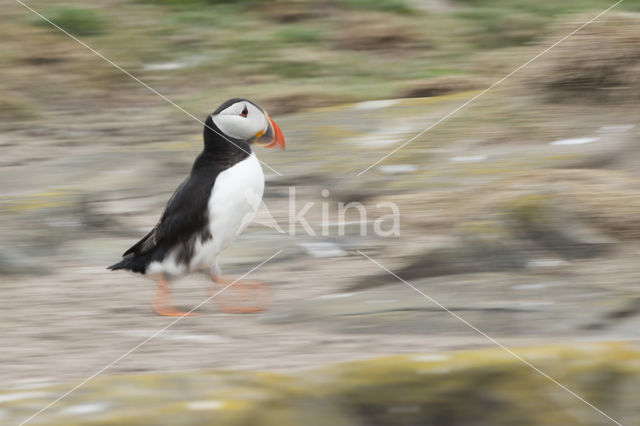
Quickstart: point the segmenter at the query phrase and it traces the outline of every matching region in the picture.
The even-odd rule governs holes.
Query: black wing
[[[219,173],[238,161],[228,164],[213,158],[205,151],[198,156],[195,162],[190,175],[176,190],[168,202],[158,224],[146,235],[139,241],[125,252],[121,261],[107,268],[112,270],[126,269],[145,274],[148,265],[154,260],[162,260],[171,249],[175,247],[181,248],[177,253],[177,261],[188,263],[193,253],[195,239],[199,235],[204,242],[211,237],[208,226],[208,203],[214,183]]]
[[[169,200],[161,218],[157,225],[145,236],[123,254],[124,258],[129,255],[142,256],[161,247],[168,248],[191,239],[197,232],[201,232],[206,227],[208,220],[208,203],[212,188],[215,181],[215,176],[206,176],[190,175],[177,189]]]

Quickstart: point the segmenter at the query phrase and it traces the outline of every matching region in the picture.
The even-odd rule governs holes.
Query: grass
[[[56,0],[42,0],[43,14],[68,31],[80,37],[100,35],[88,43],[135,74],[184,100],[205,98],[237,93],[249,94],[258,101],[293,89],[317,91],[324,86],[330,93],[343,94],[353,101],[401,96],[413,81],[456,75],[483,75],[491,78],[514,64],[510,48],[533,42],[547,34],[547,29],[564,14],[579,10],[601,11],[610,4],[607,0],[568,0],[564,2],[545,0],[457,0],[457,10],[416,13],[409,0],[282,0],[284,5],[295,4],[302,12],[290,21],[282,21],[270,13],[270,4],[265,0],[124,0],[114,9],[111,1],[97,0],[88,8],[77,5],[55,6]],[[73,58],[79,47],[70,45],[51,28],[48,40],[14,37],[25,22],[15,22],[0,31],[0,36],[7,40],[2,59],[12,66],[25,66],[25,45],[29,55],[58,58],[59,92],[25,92],[25,99],[39,99],[39,103],[65,92],[81,97],[88,91],[114,93],[114,88],[129,87],[124,78],[96,60],[77,61]],[[408,42],[368,41],[367,48],[350,47],[362,35],[378,35],[383,29],[394,35],[407,30]],[[145,68],[150,63],[190,61],[198,63],[173,72]],[[6,110],[17,109],[21,98],[18,82],[7,85],[7,92],[18,98],[7,102]],[[37,82],[40,71],[46,78],[52,70],[49,65],[29,69]],[[108,85],[92,77],[96,69],[111,77]],[[6,67],[0,70],[0,80],[14,82]],[[619,7],[636,7],[628,0]]]
[[[457,2],[471,8],[480,9],[497,9],[503,11],[504,16],[512,13],[521,12],[530,13],[545,17],[552,17],[564,14],[591,10],[601,12],[616,2],[612,0],[565,0],[561,1],[549,0],[531,1],[533,0],[458,0]],[[620,9],[635,10],[640,10],[640,2],[631,0],[633,1],[625,1],[616,7]]]
[[[291,25],[287,26],[283,26],[276,34],[278,39],[285,44],[296,44],[315,43],[322,40],[324,36],[324,32],[321,30],[299,25]]]
[[[268,62],[263,65],[261,69],[261,73],[266,74],[276,74],[286,79],[307,78],[316,76],[320,74],[318,65],[314,62],[290,61],[277,60],[279,61]]]
[[[267,0],[141,0],[141,2],[160,5],[169,6],[180,8],[187,7],[201,7],[222,5],[235,4],[242,4],[249,5],[263,2],[267,2]]]
[[[461,32],[474,47],[480,49],[494,49],[525,44],[545,35],[547,30],[557,17],[568,14],[589,11],[600,12],[613,5],[615,1],[605,0],[565,0],[561,1],[549,0],[534,1],[530,0],[459,0],[458,3],[467,7],[454,13],[455,17],[464,21]],[[640,10],[640,1],[626,1],[617,6],[618,10]]]
[[[78,36],[92,36],[102,34],[106,32],[108,26],[107,21],[100,13],[94,10],[73,6],[60,6],[45,10],[42,14],[57,25],[72,34]],[[58,31],[47,22],[38,17],[33,22],[38,25],[50,28],[54,31]]]
[[[475,48],[484,49],[491,49],[521,45],[533,40],[539,35],[544,34],[548,21],[534,14],[518,12],[504,16],[504,9],[477,8],[479,9],[469,9],[456,13],[456,17],[466,22],[462,33]]]
[[[356,9],[362,9],[375,10],[400,14],[407,14],[412,12],[413,10],[406,1],[400,0],[337,0],[336,3],[341,6]]]

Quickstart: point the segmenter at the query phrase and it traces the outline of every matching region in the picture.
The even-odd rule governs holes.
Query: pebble
[[[183,62],[166,62],[162,63],[157,63],[145,64],[143,69],[149,71],[165,71],[176,70],[188,67],[188,64]]]
[[[302,247],[308,255],[316,258],[333,257],[339,257],[346,256],[347,252],[339,246],[333,243],[327,242],[318,242],[316,243],[299,243],[298,245]]]
[[[456,156],[451,158],[450,161],[453,162],[465,163],[472,162],[479,162],[483,161],[487,159],[487,155],[471,155],[469,156]]]
[[[371,133],[351,140],[366,146],[373,147],[383,147],[397,143],[405,140],[403,136],[401,136],[415,131],[414,126],[407,122],[397,122],[392,125],[378,129]]]
[[[563,145],[575,145],[586,144],[598,141],[600,139],[597,137],[584,137],[582,138],[578,138],[562,139],[551,142],[549,145],[556,145],[554,146]]]
[[[230,339],[214,334],[209,335],[201,334],[192,334],[180,333],[168,331],[165,331],[155,336],[155,339],[161,339],[179,341],[191,341],[205,343],[221,343],[228,342]],[[124,330],[120,331],[113,331],[112,333],[130,336],[145,338],[149,337],[155,334],[158,330]]]
[[[143,69],[149,71],[168,71],[182,69],[196,66],[200,64],[207,59],[204,57],[193,57],[179,61],[174,61],[155,63],[151,63],[143,65]]]
[[[98,412],[103,411],[107,408],[108,404],[104,403],[91,403],[89,404],[83,404],[73,405],[65,408],[60,411],[60,414],[67,415],[84,415]]]
[[[41,392],[17,392],[19,393],[0,394],[0,403],[28,399],[43,398],[51,396],[49,393]]]
[[[369,135],[353,139],[357,142],[365,146],[384,147],[387,146],[392,145],[403,140],[395,135],[379,135]]]
[[[538,290],[550,287],[556,285],[552,283],[532,283],[530,284],[523,284],[512,286],[512,289],[517,290]]]
[[[536,269],[555,268],[567,266],[569,263],[561,259],[536,259],[527,261],[526,268],[531,269]]]
[[[390,174],[409,173],[417,171],[417,166],[409,164],[400,164],[396,165],[385,165],[378,167],[380,171],[386,174]]]
[[[211,400],[209,401],[195,401],[187,403],[187,408],[194,411],[209,410],[216,410],[220,409],[224,406],[224,402],[215,400]]]
[[[317,299],[329,299],[344,298],[353,296],[359,293],[357,292],[352,292],[350,293],[339,293],[323,295],[317,297]]]
[[[25,379],[14,382],[9,385],[5,385],[5,390],[10,389],[30,389],[39,388],[50,385],[54,384],[55,380],[53,378],[46,377],[42,378]]]
[[[433,353],[435,354],[430,354],[418,355],[412,358],[413,361],[420,362],[428,362],[445,361],[449,359],[449,356],[444,354],[437,354]]]
[[[635,125],[607,125],[609,126],[604,126],[600,127],[597,132],[600,133],[622,133],[626,132],[635,128]]]
[[[373,101],[366,101],[358,103],[354,106],[354,109],[359,110],[371,110],[385,108],[395,105],[400,102],[397,100],[375,100]]]

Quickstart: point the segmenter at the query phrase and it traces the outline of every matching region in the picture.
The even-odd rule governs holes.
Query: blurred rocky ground
[[[242,425],[250,424],[271,425],[411,425],[577,425],[633,424],[640,414],[635,391],[640,385],[638,351],[620,344],[581,344],[570,347],[546,346],[518,350],[518,355],[535,361],[536,365],[579,394],[587,396],[598,411],[500,349],[391,356],[324,367],[293,375],[239,371],[214,371],[101,377],[87,384],[82,391],[70,395],[47,413],[33,419],[33,424],[163,424],[167,425],[206,424]],[[50,399],[67,390],[63,385],[23,389],[15,388],[0,394],[4,407],[1,412],[4,422],[25,420]]]
[[[203,116],[233,90],[264,100],[287,137],[286,152],[256,151],[268,166],[264,208],[244,235],[224,253],[221,265],[226,274],[240,275],[281,249],[283,253],[250,275],[270,283],[274,297],[267,311],[254,315],[224,315],[213,301],[199,309],[200,315],[182,320],[109,369],[106,373],[145,373],[216,368],[289,372],[378,355],[425,352],[437,358],[442,351],[490,346],[494,344],[357,252],[362,252],[495,339],[510,347],[540,343],[564,343],[569,346],[598,341],[637,341],[640,322],[639,268],[640,244],[640,124],[638,120],[639,14],[613,12],[569,39],[508,80],[380,163],[376,161],[593,16],[583,13],[549,24],[544,35],[525,36],[526,43],[486,51],[467,60],[488,75],[419,78],[382,92],[403,97],[385,99],[370,88],[315,104],[313,87],[290,91],[274,102],[265,86],[230,87],[188,102]],[[10,102],[0,103],[1,121],[0,289],[7,308],[0,311],[0,375],[5,387],[28,388],[86,378],[173,320],[154,316],[149,305],[155,285],[143,278],[104,270],[155,223],[164,205],[201,148],[201,124],[167,107],[135,84],[119,80],[70,46],[48,49],[46,30],[32,27],[39,42],[20,52],[34,74],[22,74],[18,68],[3,68],[11,93],[44,93],[40,109]],[[211,293],[206,277],[193,277],[175,284],[174,295],[183,307],[195,306]],[[405,51],[420,48],[422,37],[408,30],[391,40]],[[351,208],[341,233],[339,204],[358,201],[366,207],[366,218]],[[175,93],[183,78],[190,94],[193,81],[174,74],[175,80],[157,78],[160,90]],[[296,214],[313,202],[305,216],[310,228],[290,221],[293,190]],[[594,350],[594,362],[616,365],[618,355]],[[375,224],[388,231],[398,217],[400,235],[376,236]],[[366,31],[334,41],[348,50]],[[570,424],[571,410],[550,421],[530,424]],[[633,420],[639,415],[614,405],[609,408]],[[363,402],[356,417],[366,419],[371,408]],[[633,378],[615,392],[638,388]],[[401,27],[407,17],[401,13],[390,21]],[[551,374],[564,374],[562,356]],[[506,364],[502,368],[517,368],[514,383],[525,366]],[[399,207],[400,216],[390,216],[390,201]],[[558,406],[571,399],[559,389]],[[90,91],[104,83],[111,93]],[[79,85],[71,98],[63,95],[74,84]],[[472,38],[494,46],[495,38]],[[593,389],[609,389],[606,378]],[[428,419],[421,424],[443,424],[444,420]],[[39,80],[47,69],[52,80]],[[606,424],[590,418],[585,424]],[[589,348],[580,355],[589,361]]]

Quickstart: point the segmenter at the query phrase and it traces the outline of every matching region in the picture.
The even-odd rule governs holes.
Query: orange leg
[[[237,281],[231,278],[218,275],[211,275],[212,282],[221,286],[219,291],[228,286],[223,292],[215,296],[214,300],[224,313],[256,313],[264,310],[270,299],[270,291],[267,285],[261,281],[249,280]],[[214,295],[218,292],[214,292]]]
[[[152,304],[154,310],[157,314],[165,316],[191,316],[197,314],[190,312],[183,312],[177,309],[173,306],[172,299],[169,289],[169,285],[164,278],[160,278],[157,283],[157,289]]]

